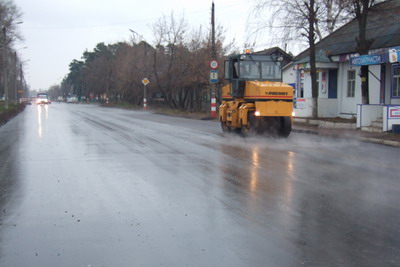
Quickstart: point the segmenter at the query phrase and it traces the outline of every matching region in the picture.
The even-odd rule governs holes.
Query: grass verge
[[[4,102],[0,102],[0,125],[3,125],[15,116],[21,112],[25,109],[25,104],[9,104],[9,105],[8,109],[5,108],[5,104]]]

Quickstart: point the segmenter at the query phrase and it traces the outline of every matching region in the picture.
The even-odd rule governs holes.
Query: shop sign
[[[296,65],[295,64],[295,69],[300,70],[306,69],[308,67],[308,63],[301,63]]]
[[[350,59],[351,63],[351,65],[356,66],[371,65],[380,64],[385,62],[382,54],[378,54],[374,55],[364,55],[357,57],[356,57]]]
[[[389,49],[389,61],[390,63],[394,63],[399,61],[399,56],[400,52],[399,52],[395,49]]]
[[[393,107],[389,107],[389,119],[400,119],[400,106],[395,106]]]
[[[306,99],[304,98],[297,98],[296,101],[296,108],[299,109],[305,109],[306,107]]]

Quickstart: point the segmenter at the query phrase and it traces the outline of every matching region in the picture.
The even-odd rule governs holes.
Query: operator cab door
[[[224,62],[224,68],[225,66],[224,74],[224,78],[228,80],[231,84],[231,96],[235,98],[239,98],[243,97],[244,93],[244,87],[239,85],[240,84],[239,79],[240,75],[239,70],[239,58],[231,58],[231,59]]]

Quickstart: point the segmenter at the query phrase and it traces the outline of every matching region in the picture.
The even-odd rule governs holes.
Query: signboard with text
[[[211,70],[210,73],[210,83],[218,83],[218,71],[216,70]]]
[[[351,65],[355,66],[372,65],[384,63],[385,61],[383,54],[377,54],[373,55],[364,55],[356,57],[350,59]]]
[[[400,106],[392,106],[394,107],[389,107],[388,114],[389,115],[388,118],[391,119],[400,119]]]
[[[305,109],[306,107],[306,99],[304,98],[297,98],[296,101],[296,107],[294,108],[301,109]]]

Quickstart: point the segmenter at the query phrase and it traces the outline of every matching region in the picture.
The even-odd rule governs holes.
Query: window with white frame
[[[354,70],[348,70],[347,75],[347,97],[354,97],[355,95],[355,85],[356,71]]]
[[[398,65],[393,67],[393,80],[392,93],[392,97],[400,97],[400,65]]]

